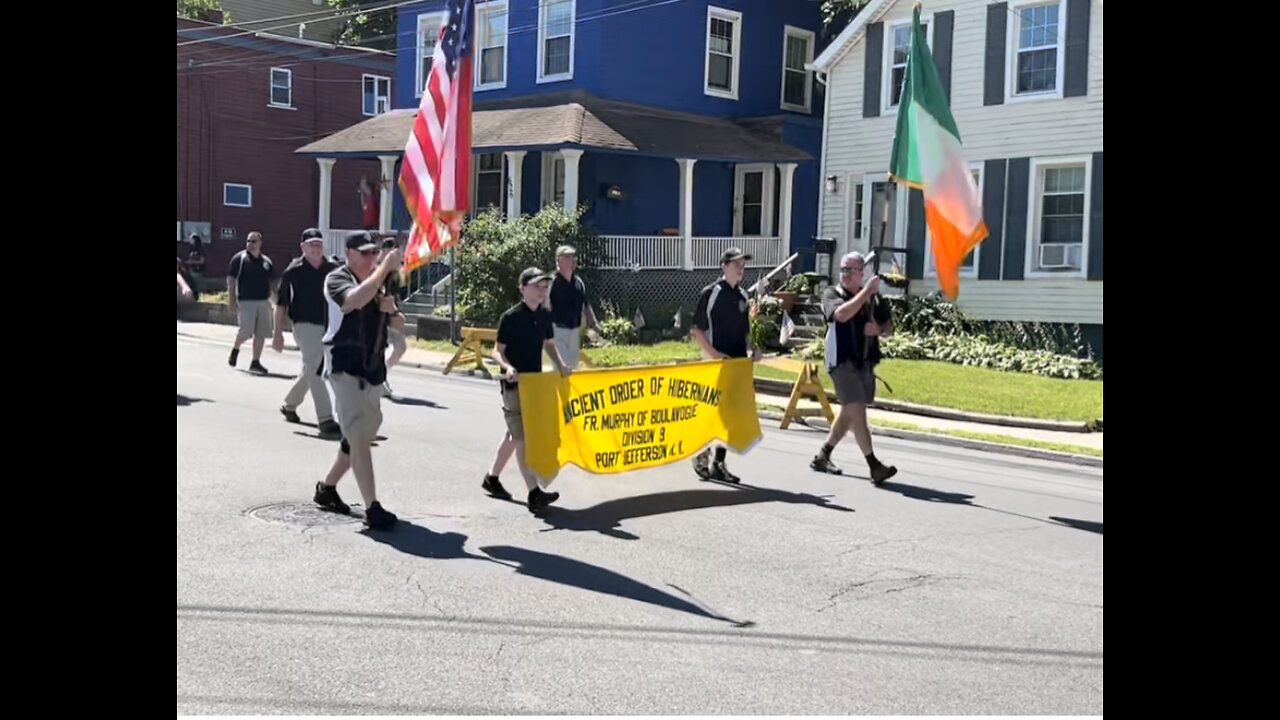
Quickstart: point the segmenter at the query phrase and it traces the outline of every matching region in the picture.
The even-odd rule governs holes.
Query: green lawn
[[[881,382],[877,389],[877,397],[886,399],[1000,415],[1059,420],[1090,421],[1103,417],[1103,381],[1066,380],[931,361],[886,360],[877,367],[877,375],[894,388],[892,393]],[[794,381],[795,373],[771,367],[757,367],[757,376]],[[825,370],[821,368],[821,381],[829,390],[833,386]]]
[[[1103,417],[1103,382],[1047,378],[1021,373],[1013,373],[933,361],[886,360],[877,367],[877,374],[893,387],[892,394],[881,382],[877,397],[921,404],[1000,415],[1088,422]],[[652,345],[640,346],[622,345],[585,349],[594,366],[607,368],[629,365],[648,365],[699,359],[698,348],[690,341],[668,341]],[[757,364],[755,375],[793,382],[796,374],[787,370]],[[414,346],[424,349],[452,353],[457,349],[450,342],[413,340]],[[830,379],[823,367],[820,378],[825,387],[832,388]]]

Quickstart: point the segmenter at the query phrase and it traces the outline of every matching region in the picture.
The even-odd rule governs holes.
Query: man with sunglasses
[[[325,347],[325,376],[333,392],[336,417],[343,437],[337,457],[326,479],[316,485],[314,500],[320,507],[346,515],[351,510],[338,496],[336,486],[348,469],[352,469],[366,507],[364,523],[372,529],[385,529],[396,523],[398,517],[384,509],[377,500],[371,450],[382,421],[381,400],[387,371],[384,357],[389,328],[393,323],[403,328],[404,318],[399,314],[394,299],[383,293],[386,277],[400,268],[401,255],[398,249],[392,249],[378,262],[379,247],[367,231],[350,234],[346,242],[347,264],[330,272],[324,284],[329,307],[327,330],[323,340]]]
[[[874,276],[864,284],[865,259],[860,253],[850,252],[841,258],[840,285],[826,288],[822,297],[823,312],[828,324],[825,342],[825,361],[842,409],[831,426],[827,441],[811,462],[811,469],[840,476],[842,470],[831,461],[832,450],[851,431],[868,464],[872,483],[878,485],[897,473],[896,467],[883,465],[874,455],[866,408],[874,401],[876,388],[874,370],[881,358],[879,339],[892,333],[891,314],[886,303],[878,302],[879,276]]]

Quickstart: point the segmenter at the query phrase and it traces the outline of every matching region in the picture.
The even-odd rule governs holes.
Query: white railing
[[[678,236],[602,236],[606,243],[607,260],[602,267],[606,269],[634,269],[683,268],[684,251],[682,238]]]
[[[739,247],[745,253],[754,256],[747,263],[747,267],[773,267],[785,260],[787,248],[783,248],[781,238],[775,237],[697,237],[693,238],[693,262],[695,268],[718,268],[723,251],[731,247]]]
[[[321,231],[324,236],[325,244],[325,249],[324,251],[326,256],[336,256],[345,261],[346,255],[345,241],[348,235],[360,231],[359,229],[330,229]]]
[[[602,267],[606,269],[679,269],[684,267],[684,252],[683,239],[678,236],[602,236],[605,241],[609,260]],[[730,247],[740,247],[745,253],[753,255],[753,259],[747,263],[748,267],[773,267],[784,261],[786,251],[779,237],[754,237],[693,237],[693,262],[695,269],[719,268],[722,253]]]

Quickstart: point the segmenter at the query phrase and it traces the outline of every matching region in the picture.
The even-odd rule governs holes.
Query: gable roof
[[[898,0],[871,0],[844,30],[827,47],[807,68],[813,70],[821,72],[827,72],[856,44],[857,40],[863,37],[866,25],[884,15]]]

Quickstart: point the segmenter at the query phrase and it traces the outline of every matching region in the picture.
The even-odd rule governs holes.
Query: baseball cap
[[[750,260],[754,257],[750,254],[744,254],[741,248],[735,247],[731,247],[722,253],[721,263],[722,265],[738,259]]]
[[[301,242],[305,243],[314,241],[317,242],[324,242],[324,237],[322,232],[315,228],[309,228],[304,230],[301,237]]]
[[[351,250],[364,251],[377,249],[378,247],[368,232],[361,231],[350,234],[347,238],[346,243],[346,249]]]
[[[559,247],[556,252],[556,257],[567,256],[577,256],[577,251],[573,246],[565,244]]]
[[[551,275],[543,271],[536,267],[530,267],[521,272],[520,279],[520,285],[523,286],[541,281],[550,279]]]

